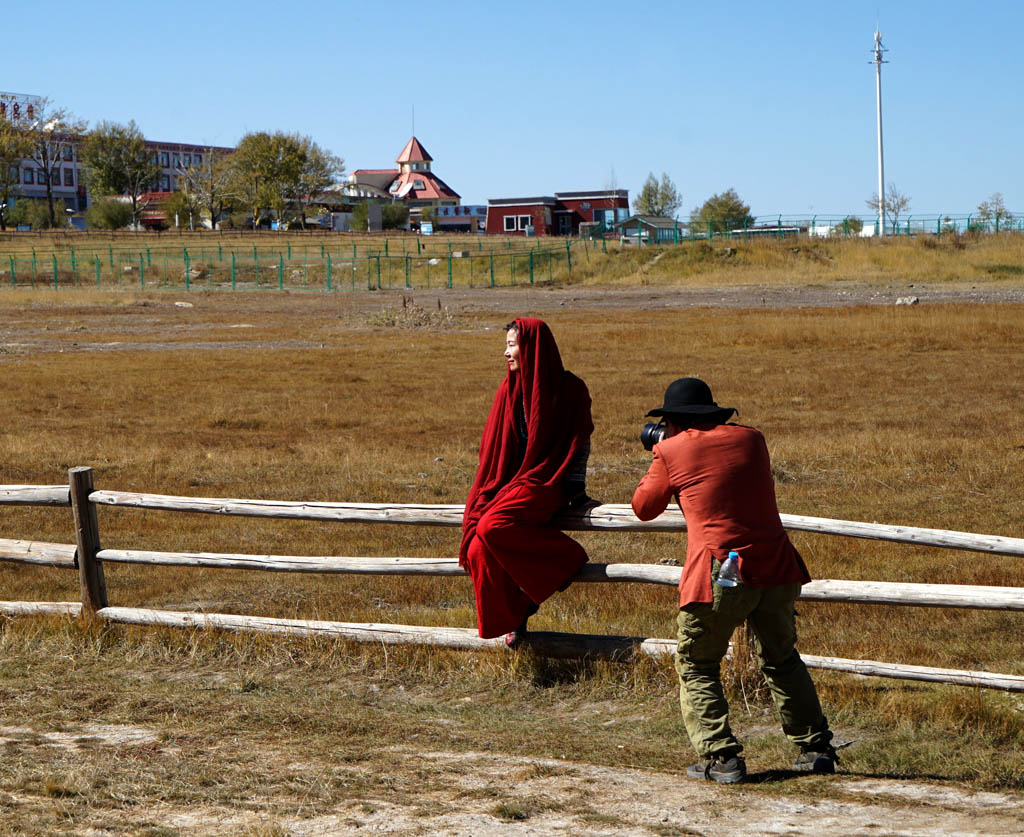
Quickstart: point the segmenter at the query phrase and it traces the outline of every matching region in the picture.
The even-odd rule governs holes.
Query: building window
[[[424,189],[425,185],[423,180],[418,179],[413,182],[413,189],[420,190]]]
[[[162,175],[160,181],[160,186],[162,191],[170,191],[170,180],[168,175]]]
[[[61,182],[60,173],[60,168],[55,168],[51,170],[51,184],[55,186],[59,186]]]
[[[507,232],[516,231],[516,216],[504,216],[504,230]]]
[[[34,174],[32,169],[24,169],[24,175],[23,182],[26,184],[34,184]]]
[[[71,161],[73,158],[73,148],[69,145],[64,147],[63,152],[63,159],[66,161]]]
[[[64,170],[64,186],[74,187],[74,170],[70,167],[66,167]]]
[[[184,167],[188,167],[192,165],[192,159],[191,154],[185,154],[183,157]]]
[[[169,167],[169,156],[168,152],[161,152],[160,157],[160,165],[165,168]]]
[[[36,174],[36,180],[38,184],[47,184],[46,174],[46,170],[42,169],[37,169]]]
[[[21,172],[19,166],[11,166],[9,170],[9,179],[13,184],[20,183],[20,178]]]
[[[518,227],[520,230],[524,230],[528,227],[533,225],[532,222],[532,215],[519,215],[518,218]]]
[[[172,158],[173,167],[177,169],[180,165],[180,158],[178,153],[173,153]]]
[[[202,155],[198,153],[194,155],[194,164],[199,167],[202,163]]]

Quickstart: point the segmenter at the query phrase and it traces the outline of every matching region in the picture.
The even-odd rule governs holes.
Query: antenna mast
[[[880,236],[885,237],[885,206],[883,138],[881,85],[881,67],[883,63],[889,63],[883,59],[883,53],[887,51],[882,45],[882,34],[876,29],[874,36],[875,43],[873,63],[876,67],[877,134],[878,174],[878,227]]]

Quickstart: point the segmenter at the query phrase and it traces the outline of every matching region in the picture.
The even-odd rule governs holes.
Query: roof
[[[488,199],[488,206],[492,206],[496,207],[503,206],[538,205],[556,206],[559,202],[556,198],[548,196],[538,196],[536,197],[508,198],[492,199]]]
[[[628,190],[624,189],[608,189],[606,190],[600,190],[577,192],[555,192],[555,197],[564,200],[599,199],[616,198],[628,199]]]
[[[358,169],[349,176],[348,182],[355,184],[365,184],[386,191],[392,182],[399,173],[397,169]]]
[[[414,135],[407,143],[395,161],[399,163],[425,161],[432,161],[433,159]]]
[[[638,221],[649,227],[664,229],[675,229],[677,223],[676,219],[664,216],[642,215],[633,215],[627,219],[616,224],[615,227],[625,227],[631,225],[636,225]]]
[[[405,172],[396,178],[391,188],[392,193],[396,193],[400,197],[414,199],[460,198],[460,195],[450,188],[446,183],[431,172],[417,172]],[[415,188],[416,181],[422,182],[422,188]]]

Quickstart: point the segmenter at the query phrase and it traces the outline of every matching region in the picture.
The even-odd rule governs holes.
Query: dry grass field
[[[866,304],[877,289],[916,294],[922,282],[999,294],[1018,290],[1024,254],[1016,237],[958,247],[905,242],[883,250],[860,243],[737,248],[733,255],[706,254],[707,270],[688,272],[686,249],[620,253],[570,285],[448,293],[323,294],[9,289],[0,292],[0,484],[60,484],[72,465],[92,465],[97,488],[202,496],[345,501],[459,503],[469,489],[483,420],[503,370],[501,325],[516,314],[543,316],[552,326],[567,366],[587,380],[595,404],[589,493],[605,502],[627,502],[649,459],[636,439],[645,414],[675,376],[699,375],[769,439],[782,512],[1020,537],[1024,422],[1020,412],[1023,303]],[[472,653],[120,627],[85,627],[64,619],[16,619],[0,625],[0,834],[516,833],[724,834],[726,808],[772,833],[816,833],[833,816],[872,833],[1011,833],[1024,804],[1024,703],[1018,695],[815,672],[824,703],[840,741],[852,740],[835,781],[786,773],[792,756],[769,707],[747,678],[734,679],[734,718],[757,782],[734,789],[695,787],[680,777],[689,759],[670,662],[556,663],[524,653]],[[105,568],[111,604],[343,621],[473,626],[472,588],[466,579],[294,575],[114,566]],[[801,650],[813,654],[1024,674],[1020,614],[806,603],[800,607]],[[100,508],[104,547],[316,555],[453,556],[457,530],[273,521]],[[814,577],[1024,586],[1021,559],[793,533]],[[536,629],[670,637],[675,627],[671,587],[576,585],[546,603],[531,623]],[[593,561],[651,563],[682,553],[680,535],[582,533]],[[0,565],[6,600],[74,600],[78,594],[74,572]],[[2,537],[71,542],[68,509],[0,508]],[[786,298],[840,289],[846,304],[788,305]],[[991,805],[983,832],[971,809]],[[725,307],[714,300],[731,287],[740,293]]]

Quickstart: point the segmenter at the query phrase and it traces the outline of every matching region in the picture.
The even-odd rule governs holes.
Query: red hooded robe
[[[466,501],[459,561],[473,579],[480,637],[496,637],[518,628],[535,608],[568,581],[588,559],[583,547],[549,523],[568,501],[564,485],[573,459],[588,442],[593,429],[590,395],[583,381],[564,369],[554,337],[544,321],[532,318],[517,318],[520,371],[510,371],[498,390],[482,436],[477,475]],[[525,450],[515,426],[515,406],[521,401],[527,429]]]

